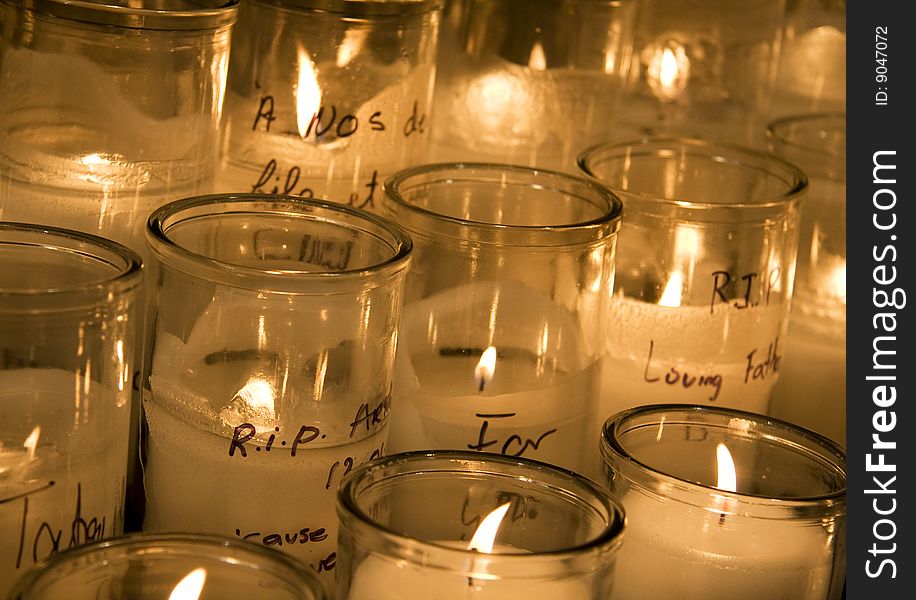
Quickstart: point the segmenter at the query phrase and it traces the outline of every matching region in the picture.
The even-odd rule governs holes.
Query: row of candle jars
[[[654,140],[635,145],[603,146],[582,154],[582,166],[608,180],[621,176],[619,195],[637,197],[650,207],[645,218],[670,228],[678,219],[658,219],[654,211],[694,210],[703,226],[689,235],[669,230],[671,248],[656,244],[660,265],[629,267],[626,251],[645,262],[648,251],[622,234],[620,249],[615,247],[622,203],[597,181],[548,171],[496,165],[434,165],[405,170],[386,182],[385,210],[410,233],[386,219],[338,204],[261,195],[195,197],[172,203],[152,213],[147,234],[156,259],[157,311],[144,387],[145,530],[209,532],[274,546],[296,555],[327,579],[337,560],[334,490],[341,478],[359,464],[394,449],[472,449],[540,459],[594,475],[598,472],[597,449],[582,441],[598,437],[588,430],[622,403],[646,404],[659,392],[665,401],[689,402],[697,391],[712,405],[728,386],[765,387],[779,368],[778,336],[785,324],[794,258],[796,207],[805,176],[789,164],[765,154],[685,140]],[[61,539],[45,532],[66,529],[69,512],[58,503],[46,514],[36,509],[46,490],[69,492],[80,523],[99,537],[119,528],[119,494],[110,495],[112,517],[90,513],[83,495],[95,463],[82,461],[88,473],[75,476],[68,449],[39,432],[48,412],[62,413],[72,441],[99,421],[81,413],[106,405],[92,396],[116,389],[129,394],[131,344],[120,338],[96,354],[87,351],[87,327],[101,312],[96,305],[60,322],[67,310],[35,311],[31,304],[43,281],[29,282],[11,294],[11,308],[58,329],[54,336],[10,335],[5,346],[25,345],[3,375],[34,378],[50,389],[30,388],[29,411],[14,420],[26,447],[10,455],[19,468],[10,468],[10,530],[22,532],[13,571],[61,549]],[[663,334],[648,339],[644,360],[606,361],[606,388],[597,407],[606,320],[619,312],[622,324],[652,317],[624,314],[628,302],[677,320],[683,310],[723,327],[699,327],[677,351],[704,350],[703,334],[726,335],[713,358],[666,355]],[[108,302],[123,273],[111,271],[112,260],[95,257],[105,240],[26,226],[7,226],[18,235],[73,237],[73,245],[11,242],[13,264],[26,248],[43,247],[45,263],[70,262],[89,272],[86,280],[45,283],[52,302],[72,301],[85,310],[87,286]],[[773,323],[774,336],[764,351],[741,323]],[[62,368],[36,350],[42,344],[86,362]],[[620,266],[618,289],[636,298],[609,297],[615,262]],[[656,185],[653,168],[667,175],[664,189],[636,193],[640,186]],[[727,370],[730,339],[741,368],[736,375]],[[57,472],[45,457],[57,453],[66,457]],[[704,201],[703,186],[724,194]],[[724,219],[723,214],[745,212],[749,219]],[[47,375],[51,364],[61,371],[59,382]],[[84,451],[97,441],[92,435],[75,450]],[[120,477],[124,468],[109,468],[103,475]],[[642,388],[617,385],[630,377]],[[741,272],[744,261],[761,271]],[[9,322],[32,329],[22,317]],[[105,339],[115,328],[91,334]],[[70,350],[56,338],[75,340]],[[89,538],[70,535],[73,546]],[[69,265],[48,274],[71,273]],[[639,201],[629,203],[639,219]],[[133,321],[116,313],[118,324]],[[95,384],[104,374],[117,378]]]
[[[356,468],[345,479],[336,500],[341,524],[335,599],[509,598],[608,599],[685,597],[838,598],[844,576],[845,457],[838,446],[817,435],[748,412],[696,406],[650,405],[617,414],[606,422],[601,441],[604,486],[569,471],[531,460],[471,452],[418,452],[392,455]],[[13,590],[11,600],[122,598],[189,600],[256,594],[282,599],[321,600],[329,597],[315,575],[281,553],[219,537],[185,534],[127,536],[63,552],[29,573]]]

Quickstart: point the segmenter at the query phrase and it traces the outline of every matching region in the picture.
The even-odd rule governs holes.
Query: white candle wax
[[[627,516],[625,539],[617,558],[613,598],[621,600],[660,600],[674,598],[686,600],[705,600],[709,598],[741,598],[747,600],[822,600],[826,595],[832,569],[831,534],[826,527],[816,526],[803,527],[796,522],[728,515],[722,518],[716,499],[710,496],[708,507],[697,507],[647,496],[632,488],[622,499]]]
[[[539,579],[533,573],[531,579],[505,579],[469,578],[461,574],[430,568],[372,554],[361,562],[354,573],[347,598],[351,600],[428,600],[432,598],[439,600],[587,600],[592,597],[586,585],[577,580],[551,580]],[[482,574],[486,572],[487,557],[483,554],[472,555],[469,551],[467,559],[473,570],[479,567]],[[518,553],[519,550],[497,544],[494,548],[494,553]],[[467,542],[435,542],[455,548],[467,548]]]
[[[615,413],[636,406],[658,403],[711,404],[759,413],[766,412],[770,393],[783,363],[784,342],[781,335],[784,319],[783,309],[777,306],[738,309],[728,306],[687,306],[671,307],[618,298],[611,307],[602,382],[600,409],[601,423]]]
[[[147,507],[144,530],[210,533],[246,540],[289,552],[331,581],[336,554],[337,518],[334,507],[336,490],[341,478],[355,466],[383,454],[387,432],[388,398],[371,397],[380,376],[364,360],[354,359],[346,335],[333,324],[353,321],[342,314],[359,309],[348,304],[329,306],[323,298],[315,302],[325,307],[325,321],[302,300],[295,312],[230,295],[217,295],[195,323],[186,343],[169,333],[158,332],[149,382],[152,394],[144,398],[144,409],[149,430],[144,456]],[[236,361],[225,356],[234,352],[247,356]]]
[[[581,335],[570,314],[529,288],[512,283],[486,284],[458,286],[404,308],[398,344],[390,442],[390,452],[427,449],[478,450],[535,459],[578,471],[592,468],[598,445],[583,444],[593,428],[598,387],[600,383],[600,361],[589,358],[581,346]],[[498,298],[498,334],[471,337],[464,324],[471,320],[475,327],[487,327],[488,314],[473,305],[489,298]],[[467,340],[480,338],[491,339],[496,355],[493,371],[481,380],[478,367],[484,350]],[[430,334],[435,338],[434,348],[429,348]]]
[[[37,445],[32,454],[22,445],[29,432],[22,433],[22,439],[6,440],[0,448],[0,537],[4,540],[0,547],[0,597],[22,575],[39,561],[67,548],[119,534],[122,530],[124,489],[127,464],[127,396],[103,393],[95,386],[86,389],[82,375],[55,369],[0,370],[0,423],[22,422],[21,412],[25,406],[36,418],[39,429],[31,430]],[[100,419],[95,415],[99,403],[110,403],[110,409],[102,410],[112,418]]]

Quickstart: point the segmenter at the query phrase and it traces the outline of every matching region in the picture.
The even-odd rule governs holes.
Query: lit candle
[[[118,534],[123,528],[124,483],[127,466],[127,437],[128,409],[126,403],[115,409],[115,394],[103,393],[94,385],[88,393],[82,393],[83,377],[58,369],[0,369],[0,420],[4,424],[22,422],[21,409],[29,406],[29,413],[42,416],[38,424],[11,445],[0,440],[0,540],[0,594],[37,563],[65,549]],[[105,423],[91,423],[79,409],[63,410],[74,405],[74,386],[80,388],[75,401],[85,407],[108,404],[111,409]]]
[[[581,443],[593,435],[609,287],[614,275],[613,254],[621,207],[619,201],[603,187],[584,179],[558,172],[499,164],[438,164],[403,170],[385,183],[385,214],[408,229],[418,251],[406,285],[407,293],[398,340],[390,447],[393,452],[429,449],[478,450],[545,461],[578,471],[597,470],[597,445]]]
[[[417,600],[431,598],[497,600],[518,598],[580,600],[606,598],[611,586],[611,569],[623,522],[613,500],[584,478],[537,463],[462,452],[397,454],[355,471],[342,487],[338,504],[341,520],[341,572],[337,598],[341,600]],[[379,544],[379,528],[385,531],[386,543]]]
[[[170,534],[133,534],[91,544],[59,554],[29,572],[15,587],[9,598],[13,600],[51,600],[65,598],[69,600],[97,600],[101,598],[130,598],[134,600],[198,600],[230,598],[269,598],[273,600],[328,600],[316,576],[303,569],[303,565],[280,552],[216,536],[174,533]]]
[[[527,288],[509,284],[497,285],[467,284],[405,307],[400,333],[394,394],[397,411],[392,420],[391,453],[425,448],[486,451],[531,458],[577,470],[582,470],[593,453],[582,441],[592,434],[599,382],[599,363],[582,352],[581,332],[568,315]],[[496,308],[505,333],[498,338],[499,346],[467,347],[467,331],[454,329],[450,324],[461,324],[461,314],[485,304]],[[564,352],[554,356],[530,350],[526,324],[541,322],[545,337],[562,340]],[[430,349],[428,323],[437,322],[436,346]]]
[[[810,176],[811,193],[802,210],[799,262],[786,342],[785,358],[779,381],[774,390],[769,412],[776,417],[807,427],[842,444],[846,444],[846,191],[845,176],[846,120],[844,114],[821,114],[790,117],[773,122],[768,129],[771,144],[777,153],[801,166]]]
[[[422,160],[427,146],[440,3],[432,0],[389,0],[385,2],[344,2],[331,7],[298,2],[243,3],[233,38],[220,169],[215,188],[226,193],[239,191],[321,197],[376,212],[379,208],[382,182],[387,175]],[[277,43],[264,45],[261,40],[266,30]]]
[[[151,217],[150,243],[160,262],[157,325],[144,400],[146,427],[143,458],[146,495],[145,530],[210,533],[252,542],[291,553],[331,583],[335,564],[337,519],[334,513],[334,492],[343,475],[359,464],[383,454],[387,431],[395,340],[403,278],[409,262],[410,242],[394,225],[375,216],[340,205],[286,197],[247,195],[194,197],[165,206]]]
[[[770,422],[760,415],[717,408],[648,406],[623,413],[609,420],[604,432],[605,481],[620,498],[627,513],[626,540],[618,556],[613,597],[623,600],[677,598],[745,598],[755,600],[839,598],[845,573],[843,552],[845,533],[845,456],[839,448],[823,442],[785,424]]]

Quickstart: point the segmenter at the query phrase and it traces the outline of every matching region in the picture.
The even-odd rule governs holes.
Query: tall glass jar
[[[137,327],[136,298],[141,279],[139,256],[124,247],[107,240],[67,230],[0,222],[0,540],[0,597],[5,597],[9,587],[36,563],[60,551],[122,532],[128,453],[128,430]]]
[[[440,0],[249,0],[243,4],[234,36],[217,192],[251,192],[321,197],[372,211],[379,211],[382,180],[393,172],[424,161],[429,137]]]
[[[399,338],[391,439],[391,451],[434,449],[476,450],[530,458],[589,473],[597,468],[597,444],[582,441],[597,438],[596,411],[609,291],[614,277],[614,255],[622,203],[603,186],[584,178],[540,169],[494,164],[435,164],[405,170],[385,182],[385,213],[408,230],[417,248],[408,278],[404,312]]]
[[[610,143],[589,149],[580,158],[580,166],[619,194],[627,210],[619,240],[614,294],[609,319],[601,409],[602,419],[629,407],[657,403],[710,404],[766,413],[771,392],[784,362],[785,337],[796,264],[799,204],[808,187],[804,172],[774,155],[739,147],[686,139],[651,138],[635,142]]]
[[[95,233],[120,242],[145,255],[144,225],[151,210],[173,199],[209,191],[216,159],[218,126],[225,86],[230,32],[239,0],[3,0],[0,4],[0,107],[0,219],[33,222]]]
[[[150,531],[188,531],[223,535],[281,549],[308,563],[329,584],[333,579],[337,524],[334,508],[335,489],[342,476],[356,465],[385,452],[397,333],[405,274],[412,244],[399,228],[378,216],[338,204],[266,195],[212,196],[180,200],[156,211],[149,221],[149,243],[158,261],[156,321],[143,403],[146,428],[143,461],[147,500],[144,529]]]
[[[444,13],[436,85],[432,155],[435,161],[495,162],[530,165],[575,172],[575,156],[585,147],[609,138],[613,130],[632,55],[634,17],[638,3],[633,0],[452,0]]]
[[[814,430],[844,445],[846,440],[846,114],[814,114],[785,118],[771,123],[768,130],[770,144],[774,152],[802,168],[809,177],[810,193],[802,208],[799,259],[787,338],[785,362],[770,405],[770,414]]]

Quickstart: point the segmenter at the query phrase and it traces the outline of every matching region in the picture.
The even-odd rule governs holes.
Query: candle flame
[[[318,84],[316,69],[305,49],[300,46],[297,50],[298,79],[296,90],[296,111],[297,127],[300,137],[305,138],[307,134],[314,115],[319,112],[321,100],[321,90]]]
[[[185,576],[173,589],[168,600],[198,600],[203,589],[206,579],[206,570],[202,568],[197,568]]]
[[[682,297],[683,275],[680,271],[675,271],[670,277],[666,285],[658,304],[659,306],[672,307],[680,307]]]
[[[468,550],[475,550],[485,553],[492,553],[494,543],[497,532],[511,504],[512,503],[506,503],[491,511],[481,522],[471,539],[468,545]]]
[[[730,452],[723,443],[719,443],[716,448],[717,458],[717,466],[718,474],[716,487],[719,489],[732,492],[737,492],[736,470],[734,462]]]
[[[474,371],[475,378],[479,383],[480,392],[485,386],[492,378],[495,372],[497,353],[495,346],[489,346],[483,353]]]
[[[538,71],[545,71],[547,66],[546,55],[543,46],[539,40],[534,45],[530,53],[529,58],[528,65],[530,69]]]
[[[25,440],[23,446],[27,450],[30,461],[34,459],[41,431],[40,426],[36,426]]]
[[[268,381],[258,377],[252,377],[246,383],[237,393],[237,396],[253,409],[266,411],[271,419],[275,417],[275,393],[272,385]]]
[[[648,83],[653,92],[662,99],[674,99],[686,88],[690,69],[690,62],[682,45],[673,41],[668,41],[663,47],[657,48],[649,60],[648,69]]]

